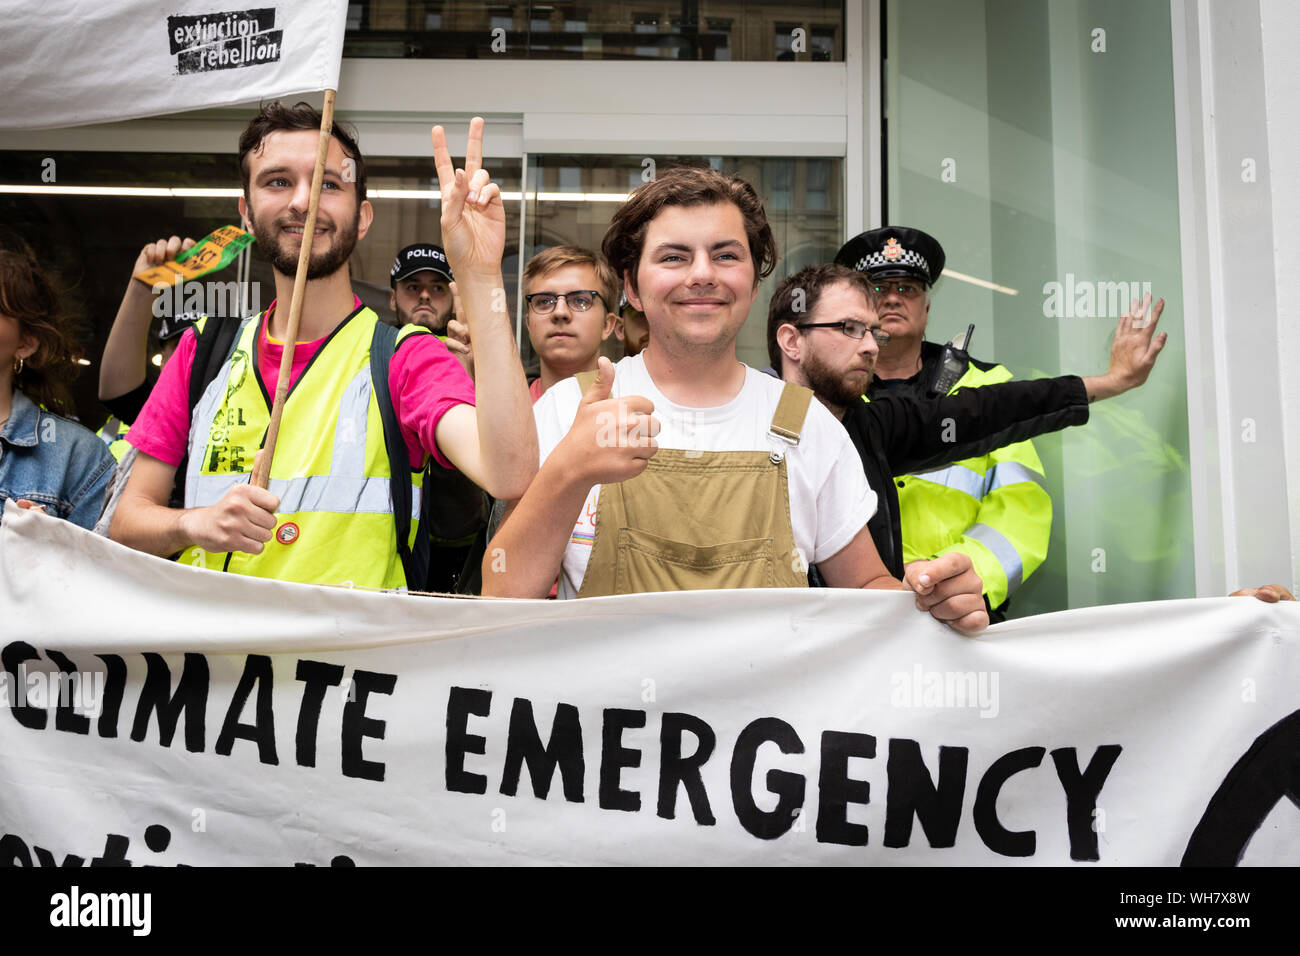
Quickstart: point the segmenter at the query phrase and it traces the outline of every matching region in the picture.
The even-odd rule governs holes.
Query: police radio
[[[960,334],[944,346],[937,373],[931,388],[932,393],[940,396],[947,395],[961,378],[969,364],[968,346],[973,333],[974,325],[970,324],[960,347],[956,344]]]

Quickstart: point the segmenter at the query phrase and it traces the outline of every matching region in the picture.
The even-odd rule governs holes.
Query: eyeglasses
[[[854,320],[846,320],[845,321],[818,323],[809,323],[796,326],[800,330],[816,328],[834,328],[851,338],[860,340],[870,333],[880,347],[886,347],[891,340],[891,334],[884,331],[880,327],[872,328],[862,322]]]
[[[549,314],[554,310],[559,299],[564,298],[569,309],[575,312],[585,312],[590,310],[595,303],[595,298],[600,298],[604,301],[600,293],[593,290],[578,290],[565,293],[540,292],[525,295],[525,299],[530,309],[537,314],[542,315]]]
[[[877,283],[873,285],[876,295],[886,295],[896,291],[898,295],[904,298],[914,298],[922,294],[925,288],[923,284],[912,282],[890,282],[882,284]]]

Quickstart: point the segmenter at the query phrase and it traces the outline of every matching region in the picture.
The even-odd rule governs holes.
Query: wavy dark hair
[[[602,253],[620,278],[629,275],[631,288],[636,291],[638,267],[649,223],[667,206],[695,207],[727,202],[734,204],[742,214],[756,282],[773,272],[778,256],[776,242],[766,217],[762,201],[751,184],[737,176],[723,174],[710,168],[676,167],[662,172],[656,179],[637,188],[615,213],[602,242]]]
[[[238,159],[245,200],[249,199],[250,183],[249,153],[261,153],[263,142],[268,135],[277,131],[309,130],[319,132],[322,120],[320,112],[306,102],[299,102],[289,107],[278,101],[262,104],[258,114],[252,120],[240,136]],[[366,197],[366,172],[355,129],[348,123],[335,120],[331,128],[332,137],[340,143],[345,155],[355,161],[356,202],[358,209]]]
[[[34,336],[38,342],[37,350],[24,361],[22,371],[14,376],[15,387],[44,409],[66,416],[74,415],[74,407],[67,383],[79,371],[76,361],[81,355],[65,331],[68,318],[63,309],[53,281],[24,243],[18,243],[16,248],[0,248],[0,312],[17,322],[20,336]]]

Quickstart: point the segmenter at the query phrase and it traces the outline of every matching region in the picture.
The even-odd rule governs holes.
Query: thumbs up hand
[[[610,397],[616,372],[608,358],[600,357],[597,377],[582,398],[573,424],[558,448],[577,474],[581,474],[591,485],[623,481],[640,474],[659,448],[654,436],[660,432],[660,423],[653,416],[654,404],[644,396]]]

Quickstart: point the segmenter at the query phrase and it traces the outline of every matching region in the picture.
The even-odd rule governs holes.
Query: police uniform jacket
[[[946,396],[929,397],[909,389],[886,390],[869,402],[853,403],[842,420],[859,454],[870,485],[877,495],[877,511],[867,524],[882,560],[892,575],[902,579],[904,564],[897,491],[894,476],[906,475],[988,453],[997,448],[1069,426],[1087,423],[1090,412],[1083,380],[1075,375],[1056,378],[1009,382],[977,388],[964,388]]]

